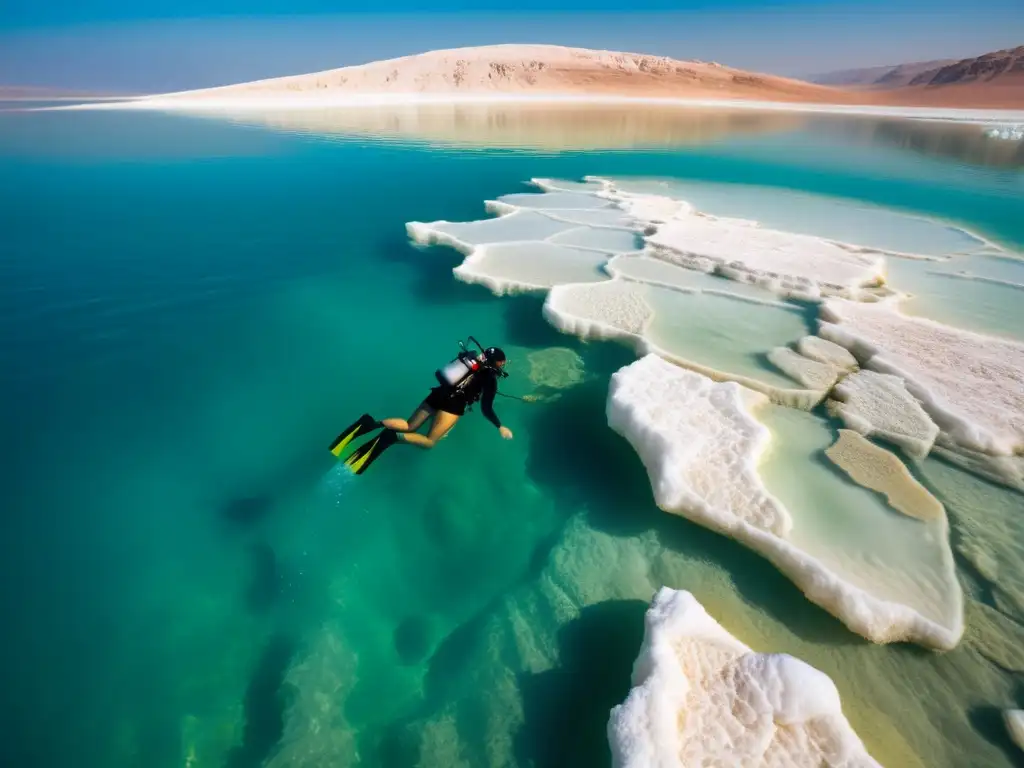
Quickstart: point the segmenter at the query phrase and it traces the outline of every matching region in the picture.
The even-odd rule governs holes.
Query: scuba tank
[[[461,350],[455,359],[435,371],[435,376],[441,385],[459,389],[463,388],[469,381],[473,374],[486,367],[493,370],[503,377],[508,375],[488,362],[487,357],[488,353],[474,337],[470,336],[468,340],[473,342],[480,350],[479,354],[470,351],[464,342],[458,342]]]
[[[456,358],[435,372],[435,376],[442,385],[456,388],[467,382],[468,377],[482,367],[481,363],[473,353],[464,349]]]

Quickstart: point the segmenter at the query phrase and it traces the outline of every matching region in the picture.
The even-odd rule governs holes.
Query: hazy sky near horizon
[[[466,0],[434,0],[428,5],[401,0],[388,3],[389,13],[370,13],[341,0],[54,0],[6,0],[0,4],[0,85],[30,85],[129,92],[154,92],[207,86],[332,68],[435,49],[507,42],[534,42],[632,51],[716,61],[741,68],[797,76],[839,69],[942,58],[967,57],[1024,43],[1024,0],[989,0],[977,8],[959,0],[771,0],[632,0],[626,13],[620,0],[521,0],[494,13]]]

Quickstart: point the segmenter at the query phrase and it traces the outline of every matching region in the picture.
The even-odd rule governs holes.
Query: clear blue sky
[[[487,4],[457,0],[391,1],[385,14],[342,0],[0,0],[0,84],[150,92],[198,87],[324,69],[441,48],[507,42],[536,42],[635,51],[715,61],[747,69],[797,76],[836,69],[939,58],[964,57],[1024,43],[1024,0],[986,0],[978,4],[954,0],[780,0],[769,2],[746,0],[524,0]]]

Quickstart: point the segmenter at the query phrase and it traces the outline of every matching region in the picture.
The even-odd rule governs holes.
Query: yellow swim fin
[[[371,432],[379,426],[370,414],[363,414],[357,421],[337,436],[330,446],[331,453],[337,457],[340,457],[341,452],[355,439]]]
[[[356,474],[361,474],[389,447],[397,441],[397,433],[386,428],[377,436],[357,448],[343,462]]]

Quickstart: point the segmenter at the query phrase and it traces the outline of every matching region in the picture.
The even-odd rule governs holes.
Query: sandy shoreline
[[[921,120],[983,124],[1024,123],[1024,110],[962,109],[943,107],[905,107],[859,104],[854,105],[822,103],[668,97],[637,97],[601,94],[593,95],[562,94],[480,93],[458,94],[380,93],[376,94],[318,94],[312,97],[300,96],[243,98],[231,97],[221,99],[153,96],[134,99],[42,108],[49,110],[114,109],[221,113],[272,110],[302,110],[351,109],[371,107],[413,107],[426,106],[548,104],[587,106],[624,105],[690,108],[718,108],[885,117],[902,117]]]

